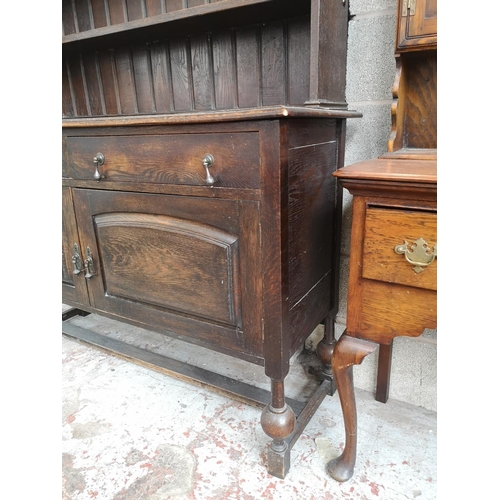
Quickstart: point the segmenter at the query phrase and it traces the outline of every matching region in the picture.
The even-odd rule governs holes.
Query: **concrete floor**
[[[326,474],[326,463],[341,452],[344,442],[344,429],[338,394],[326,398],[292,449],[290,471],[284,480],[268,475],[265,465],[268,439],[260,427],[260,409],[152,370],[63,336],[62,343],[63,373],[62,436],[62,499],[67,500],[242,500],[265,499],[279,500],[378,499],[414,499],[431,500],[437,498],[437,459],[436,412],[390,399],[385,405],[375,401],[372,393],[357,389],[358,423],[359,430],[357,464],[353,477],[345,483],[338,483]],[[71,319],[75,324],[180,359],[267,388],[268,383],[261,368],[163,336],[91,315]],[[294,361],[286,381],[287,395],[297,398],[310,390],[311,378],[306,375],[300,355]]]

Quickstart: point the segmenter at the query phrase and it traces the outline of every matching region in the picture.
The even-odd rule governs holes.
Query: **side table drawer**
[[[260,168],[259,132],[240,132],[238,133],[191,133],[146,135],[68,136],[65,140],[66,157],[65,174],[70,178],[82,180],[93,180],[96,169],[95,157],[100,152],[104,157],[104,162],[98,166],[99,173],[103,176],[102,181],[155,183],[156,184],[178,184],[200,186],[207,185],[207,173],[202,161],[207,153],[213,156],[213,164],[209,168],[215,186],[258,189],[260,184],[259,174]]]
[[[365,236],[363,246],[362,278],[433,290],[437,290],[437,261],[433,254],[437,252],[437,217],[435,212],[411,210],[368,207],[366,212],[365,227]]]

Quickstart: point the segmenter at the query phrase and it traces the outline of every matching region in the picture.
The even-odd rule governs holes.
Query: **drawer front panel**
[[[202,161],[206,154],[212,154],[214,161],[209,171],[215,181],[213,185],[217,187],[244,188],[258,189],[260,184],[259,180],[260,164],[259,137],[257,132],[230,133],[149,135],[73,136],[66,137],[67,164],[64,172],[71,178],[82,180],[93,180],[96,166],[93,160],[99,152],[104,156],[104,163],[98,166],[99,172],[103,177],[102,181],[154,183],[159,184],[174,184],[202,186],[206,184],[207,173]]]
[[[375,280],[433,290],[437,290],[437,257],[432,261],[432,252],[437,250],[437,216],[435,212],[429,212],[368,207],[366,212],[365,233],[363,252],[362,277]],[[396,252],[394,247],[406,245],[407,251],[401,248]],[[433,261],[426,266],[422,264]],[[426,243],[428,248],[421,247]]]

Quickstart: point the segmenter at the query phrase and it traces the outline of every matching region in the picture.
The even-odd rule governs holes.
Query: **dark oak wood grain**
[[[346,119],[362,116],[347,108],[344,96],[348,6],[317,0],[63,0],[63,142],[63,299],[80,311],[102,315],[188,341],[263,366],[270,380],[269,402],[261,414],[262,429],[272,440],[268,456],[268,472],[283,479],[290,467],[290,450],[326,394],[334,392],[331,358],[335,343],[333,324],[338,307],[341,189],[331,173],[343,166]],[[325,325],[325,336],[318,349],[322,370],[317,391],[296,419],[296,406],[286,398],[285,389],[290,360],[322,321]],[[136,354],[142,358],[144,354],[124,346],[115,352]],[[91,338],[86,334],[67,327],[78,338]],[[151,366],[163,366],[162,361],[146,357]],[[74,262],[82,269],[73,275]]]

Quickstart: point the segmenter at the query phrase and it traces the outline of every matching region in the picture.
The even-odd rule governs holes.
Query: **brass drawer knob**
[[[407,241],[401,245],[396,245],[394,249],[395,253],[400,254],[404,254],[407,261],[414,266],[413,269],[417,274],[424,270],[424,268],[431,264],[437,256],[437,243],[432,250],[425,239],[419,238],[410,245]]]

